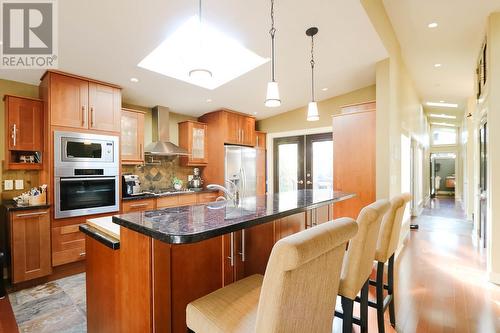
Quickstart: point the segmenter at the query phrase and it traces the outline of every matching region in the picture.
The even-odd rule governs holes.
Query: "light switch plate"
[[[4,180],[4,190],[6,191],[15,189],[14,188],[13,180]]]
[[[16,190],[20,190],[24,189],[24,180],[20,179],[22,180],[15,180],[15,188]]]

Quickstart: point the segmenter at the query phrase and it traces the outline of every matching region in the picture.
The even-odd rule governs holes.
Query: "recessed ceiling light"
[[[456,127],[455,125],[447,123],[443,123],[431,122],[431,125],[437,126],[452,127]]]
[[[443,65],[439,63],[435,63],[434,66],[436,68],[438,68],[442,66]]]
[[[208,89],[214,89],[268,62],[269,58],[264,58],[244,47],[241,43],[206,23],[200,21],[198,16],[193,16],[175,31],[141,61],[137,66],[195,85]],[[189,72],[195,68],[209,68],[211,75],[190,76]],[[201,47],[203,51],[199,52]]]
[[[456,116],[443,114],[430,114],[429,116],[433,118],[452,119],[456,119]]]
[[[255,112],[252,114],[256,115],[259,113]]]
[[[426,104],[427,106],[438,107],[455,108],[459,107],[458,106],[458,104],[452,103],[428,102]]]
[[[329,89],[326,87],[321,89],[323,90],[321,91],[327,91]]]
[[[134,77],[130,78],[130,81],[134,83],[140,82],[139,81],[139,79]]]
[[[212,99],[206,99],[207,104],[208,103],[211,103],[212,101]]]
[[[439,23],[433,22],[428,24],[428,28],[435,28],[439,25],[437,24]]]

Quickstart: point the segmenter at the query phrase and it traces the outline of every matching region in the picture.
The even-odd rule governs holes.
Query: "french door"
[[[293,191],[301,189],[333,189],[333,148],[332,133],[315,134],[287,137],[274,139],[274,192],[284,192]]]

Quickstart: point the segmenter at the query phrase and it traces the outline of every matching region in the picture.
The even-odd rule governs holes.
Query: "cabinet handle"
[[[13,145],[15,148],[17,141],[17,125],[15,124],[13,124],[12,134],[11,138],[12,137],[13,141]]]
[[[246,257],[245,254],[245,231],[243,228],[241,235],[241,250],[240,254],[242,259],[242,262],[245,262]]]
[[[228,256],[228,259],[230,259],[230,264],[232,268],[234,265],[234,233],[231,233],[230,236],[230,256]]]
[[[138,207],[144,207],[150,205],[147,203],[140,203],[138,204],[133,204],[129,206],[133,208]]]
[[[139,144],[140,150],[140,157],[142,158],[144,154],[143,151],[143,144],[141,143]]]
[[[242,137],[241,141],[244,142],[244,138],[245,138],[244,134],[244,130],[242,128],[241,130],[241,137]]]
[[[311,212],[312,222],[311,220],[312,226],[316,226],[317,224],[317,214],[316,209],[312,209]]]
[[[38,216],[47,214],[46,210],[45,212],[41,212],[29,213],[19,214],[15,216],[17,217],[23,217],[34,216]]]
[[[78,255],[81,257],[82,257],[86,255],[86,252],[83,252]]]
[[[92,107],[90,107],[91,119],[91,126],[93,129],[95,122],[95,115],[94,108]]]
[[[85,126],[86,124],[86,106],[84,105],[82,105],[82,126]]]
[[[256,146],[259,146],[259,136],[256,136]]]

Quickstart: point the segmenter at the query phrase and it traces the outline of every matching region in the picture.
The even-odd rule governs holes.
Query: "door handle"
[[[299,179],[298,184],[302,184],[305,182],[302,180],[300,180]]]
[[[245,229],[243,229],[241,233],[241,251],[240,253],[242,262],[245,262],[246,258],[245,253]]]
[[[138,204],[133,204],[129,206],[132,208],[141,207],[145,207],[149,205],[148,203],[142,203]]]
[[[13,139],[13,145],[15,148],[17,141],[17,128],[16,124],[13,124],[12,134],[11,138]]]
[[[20,214],[16,215],[16,217],[23,217],[38,216],[47,214],[46,210],[45,212],[28,213]]]
[[[230,264],[232,268],[234,265],[234,233],[230,233],[230,256],[228,256],[228,259],[230,259]]]
[[[91,126],[93,129],[95,122],[95,116],[94,107],[90,107],[91,119]]]
[[[312,182],[308,180],[309,181],[306,181],[307,186],[308,185],[311,185],[312,183]]]

